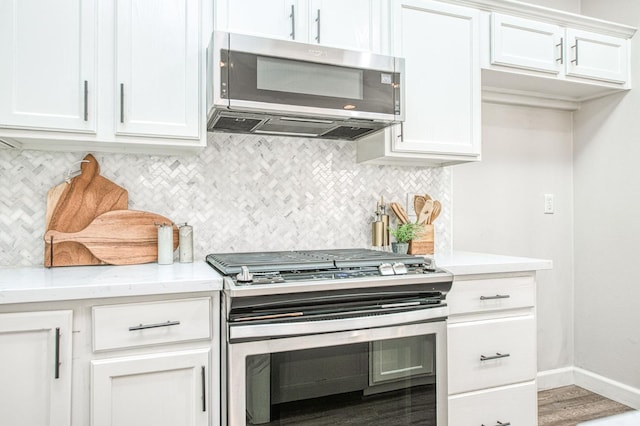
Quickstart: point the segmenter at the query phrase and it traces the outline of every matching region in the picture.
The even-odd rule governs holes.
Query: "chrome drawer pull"
[[[494,296],[480,296],[480,300],[488,300],[503,299],[510,298],[510,295],[500,295],[498,294]]]
[[[497,421],[497,424],[494,426],[510,426],[511,424],[510,422],[502,423],[504,422]],[[481,426],[485,426],[483,423]]]
[[[493,359],[505,358],[510,356],[510,354],[504,354],[496,353],[496,355],[490,356],[486,357],[488,356],[481,355],[480,357],[480,361],[495,360]]]
[[[165,327],[171,326],[180,325],[180,321],[168,321],[163,323],[149,324],[145,324],[147,325],[140,324],[136,326],[129,327],[129,331],[134,331],[146,329]]]

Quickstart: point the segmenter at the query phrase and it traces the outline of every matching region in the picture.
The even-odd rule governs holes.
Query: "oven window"
[[[283,92],[363,100],[363,70],[316,63],[298,61],[269,57],[258,56],[257,61],[257,88],[261,90],[269,90]]]
[[[342,424],[365,425],[436,425],[436,402],[435,335],[416,336],[335,346],[248,356],[246,360],[246,425],[335,425]]]

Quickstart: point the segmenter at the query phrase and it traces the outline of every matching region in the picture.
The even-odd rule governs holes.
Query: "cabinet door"
[[[307,41],[306,26],[306,10],[307,0],[221,0],[216,2],[216,30],[240,33],[289,40]]]
[[[0,391],[0,421],[3,425],[30,426],[69,426],[71,407],[72,311],[50,311],[7,314],[0,314]]]
[[[491,17],[491,63],[557,74],[561,72],[561,64],[563,60],[563,30],[560,26],[494,13]]]
[[[488,425],[487,426],[500,425],[537,426],[537,391],[535,381],[525,383],[458,395],[449,398],[448,415],[448,426]]]
[[[220,402],[208,400],[210,386],[209,381],[209,348],[187,351],[91,361],[92,377],[91,397],[92,401],[92,426],[122,426],[143,425],[166,426],[205,426],[209,424],[209,413],[213,403],[217,404]]]
[[[309,33],[308,38],[309,42],[324,45],[357,50],[380,52],[381,48],[380,34],[382,33],[381,26],[382,2],[378,0],[352,0],[348,1],[336,0],[311,0],[309,10]]]
[[[116,98],[116,133],[123,134],[195,138],[199,136],[200,111],[199,98],[199,31],[199,0],[118,0],[116,22]]]
[[[482,389],[514,383],[534,380],[536,376],[536,324],[533,314],[508,318],[476,321],[452,324],[448,325],[448,391],[450,395],[469,391]]]
[[[627,40],[621,38],[598,34],[580,30],[566,29],[566,57],[566,74],[568,75],[618,83],[625,83],[628,78],[628,71],[629,53]]]
[[[425,0],[404,0],[394,4],[393,32],[394,55],[405,58],[405,86],[404,90],[406,119],[402,126],[397,126],[391,143],[393,152],[453,154],[476,156],[480,155],[480,120],[481,102],[479,48],[479,11],[469,8]]]
[[[3,0],[0,4],[0,100],[0,126],[7,127],[81,131],[95,130],[96,68],[96,5],[95,0],[66,0],[44,1]]]
[[[370,381],[372,385],[419,375],[433,374],[434,370],[434,356],[435,344],[433,335],[429,335],[378,341],[371,342],[370,361]]]

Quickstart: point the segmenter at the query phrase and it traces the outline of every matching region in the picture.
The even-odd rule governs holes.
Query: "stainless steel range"
[[[207,255],[207,262],[224,275],[222,321],[227,350],[223,355],[226,373],[227,395],[223,410],[228,425],[282,424],[313,425],[357,424],[368,425],[446,425],[446,295],[452,284],[452,274],[436,267],[431,260],[421,257],[364,249],[288,251],[255,253],[224,253]]]

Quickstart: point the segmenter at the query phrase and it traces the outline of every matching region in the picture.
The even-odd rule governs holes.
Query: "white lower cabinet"
[[[212,350],[219,348],[218,343],[214,343],[212,297],[193,298],[101,305],[92,307],[93,350],[94,354],[91,364],[91,426],[130,426],[148,424],[159,426],[206,426],[210,424],[211,412],[218,413],[219,399],[212,396],[211,383],[211,369],[214,364]]]
[[[495,426],[510,424],[514,426],[537,426],[537,390],[535,381],[529,382],[449,397],[449,403],[448,426],[455,426],[474,425]]]
[[[92,426],[129,426],[140,425],[169,426],[209,426],[209,417],[210,403],[207,396],[209,392],[210,349],[204,348],[179,352],[144,355],[91,361],[92,374],[91,421]]]
[[[529,273],[518,276],[476,276],[472,279],[456,278],[447,299],[450,309],[447,334],[448,356],[448,412],[449,426],[514,424],[512,425],[537,425],[537,393],[536,384],[537,362],[535,300],[535,273]]]
[[[72,342],[72,310],[59,311],[27,312],[0,314],[0,424],[15,426],[71,426]]]

